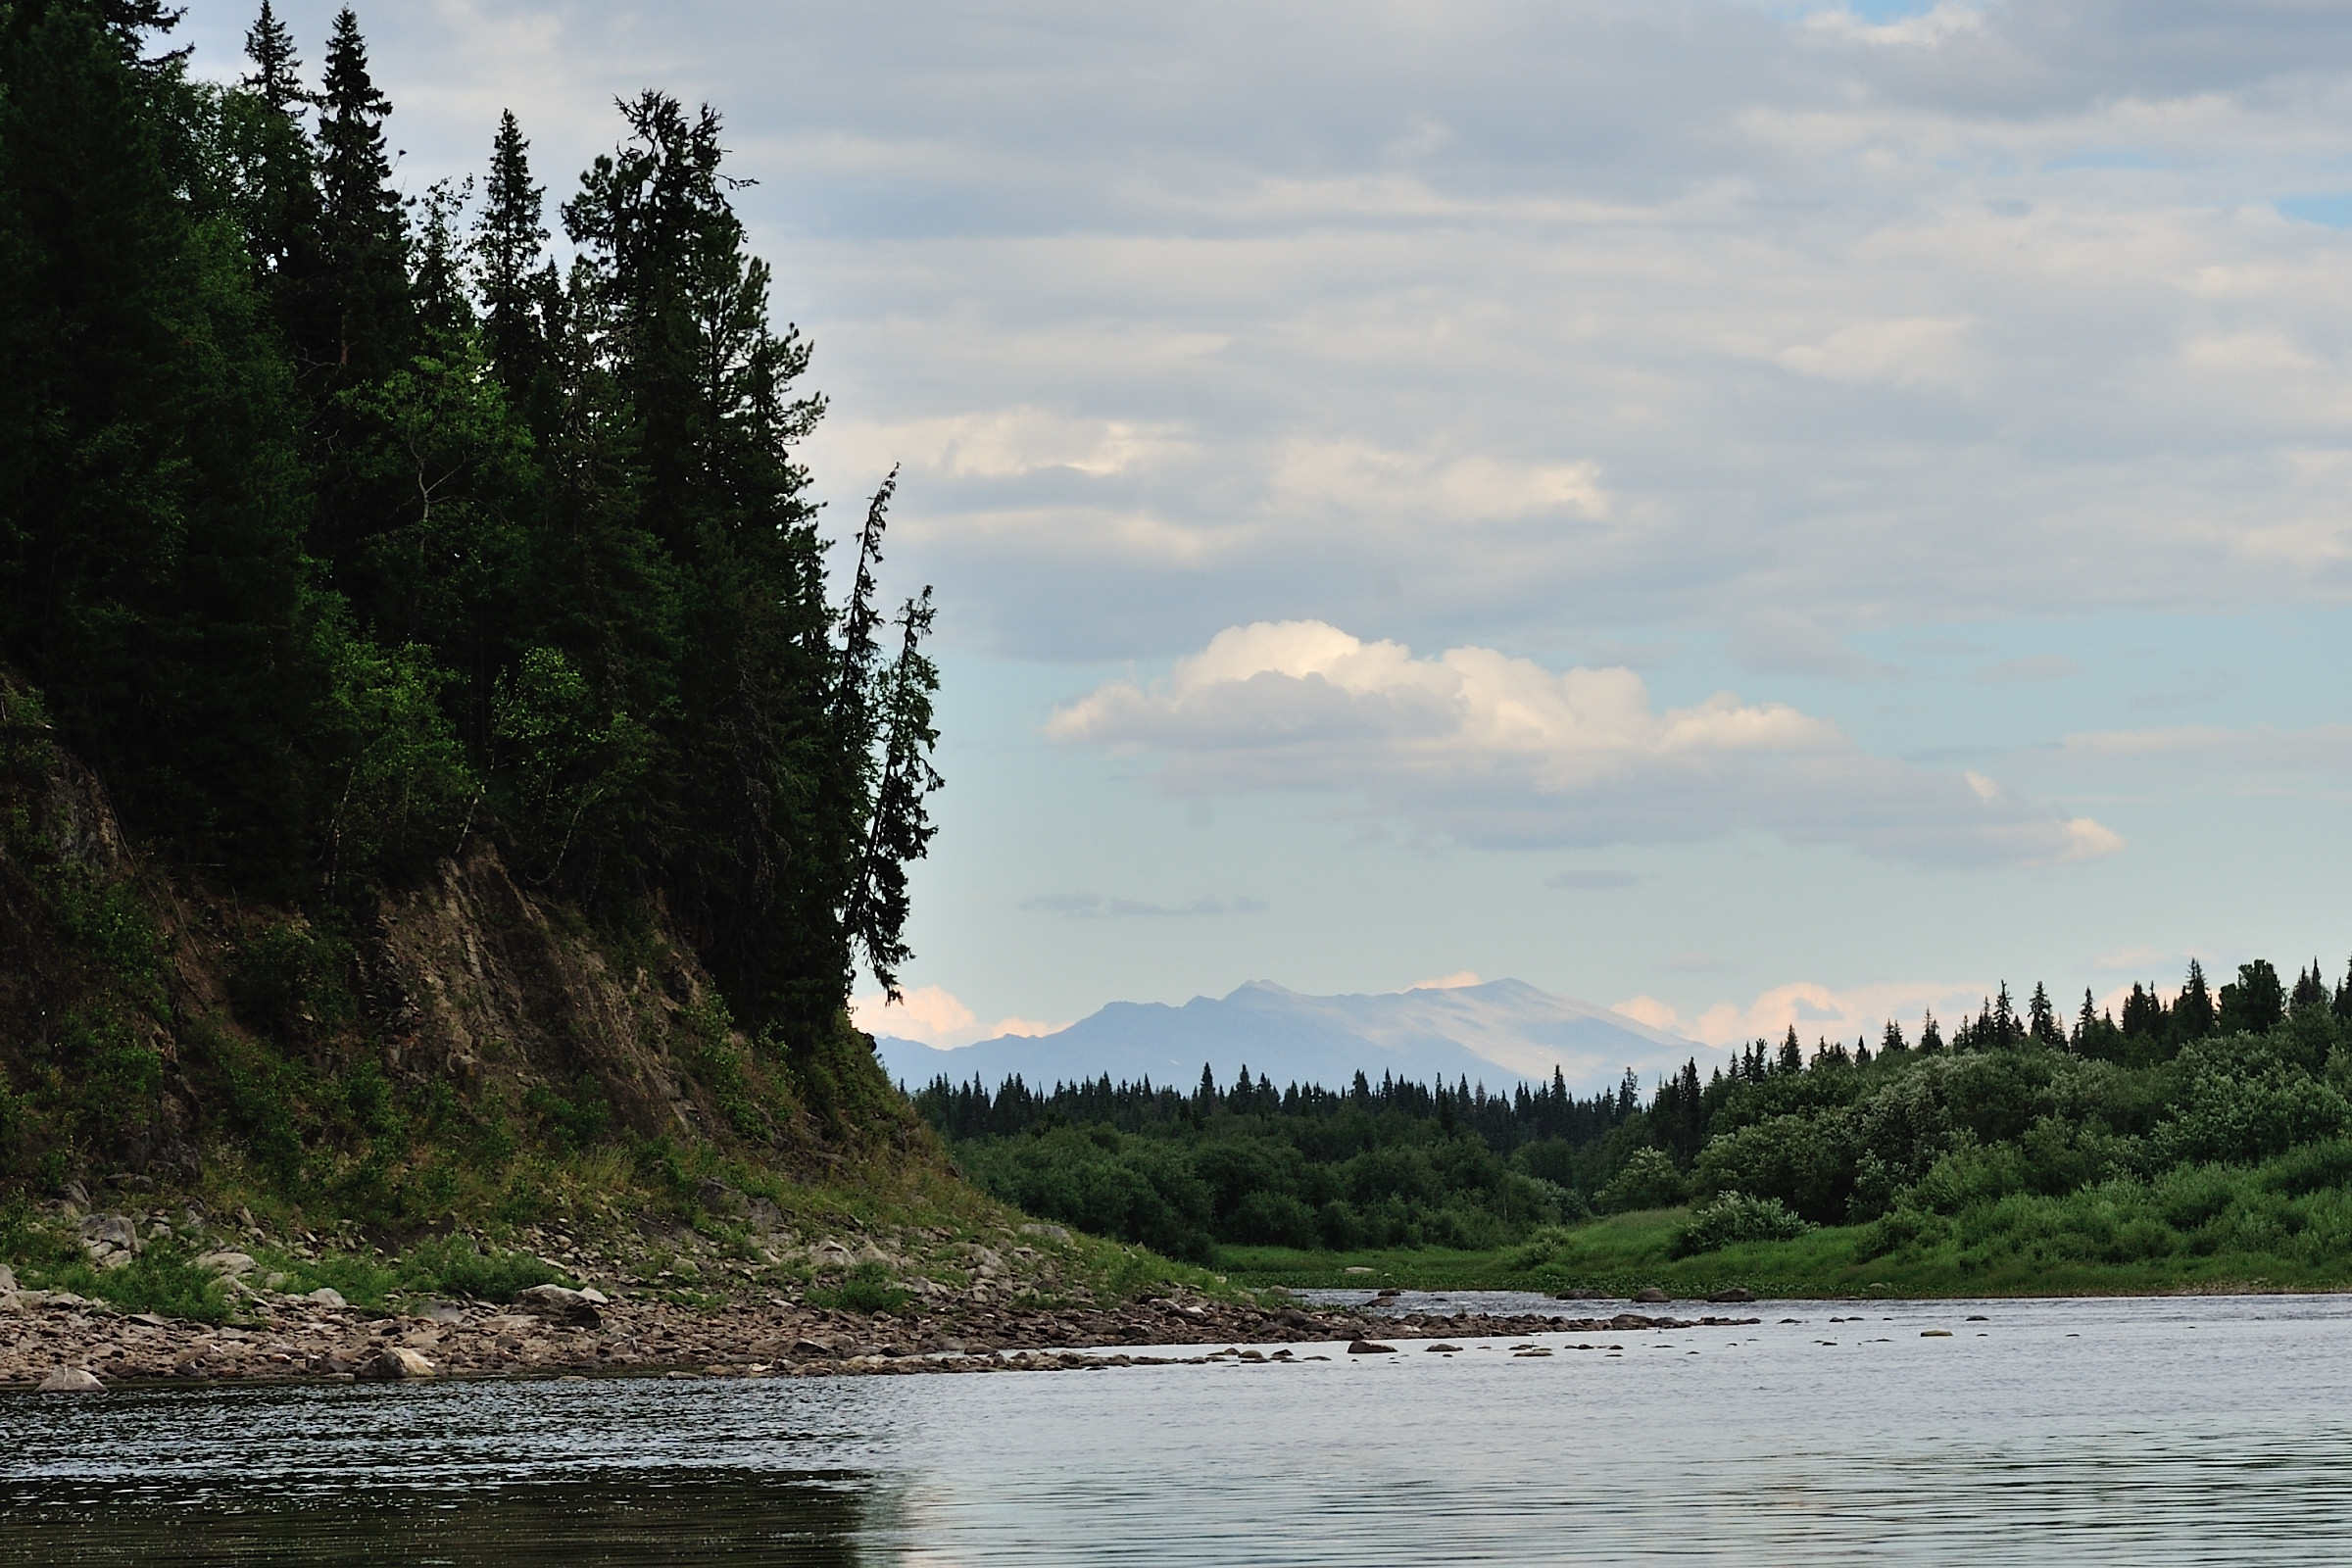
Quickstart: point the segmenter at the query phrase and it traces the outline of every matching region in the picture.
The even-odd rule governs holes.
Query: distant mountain
[[[1711,1058],[1716,1053],[1592,1003],[1549,995],[1515,979],[1464,987],[1331,997],[1304,996],[1267,981],[1249,982],[1222,999],[1197,998],[1184,1004],[1115,1003],[1054,1035],[1001,1038],[952,1051],[890,1037],[877,1038],[878,1052],[890,1076],[914,1089],[943,1073],[962,1083],[977,1075],[992,1089],[1015,1072],[1033,1087],[1101,1077],[1193,1088],[1206,1063],[1223,1086],[1244,1066],[1283,1087],[1294,1081],[1345,1088],[1358,1069],[1377,1083],[1384,1071],[1405,1079],[1484,1082],[1493,1090],[1524,1079],[1549,1081],[1556,1065],[1573,1091],[1584,1094],[1614,1085],[1629,1066],[1647,1085],[1692,1056]]]

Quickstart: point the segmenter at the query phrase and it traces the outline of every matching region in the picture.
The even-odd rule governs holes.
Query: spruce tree
[[[2202,1039],[2213,1032],[2216,1021],[2215,1004],[2199,960],[2192,957],[2189,962],[2183,988],[2169,1011],[2170,1034],[2174,1043],[2178,1044]]]
[[[267,107],[284,119],[296,119],[311,99],[300,78],[301,65],[290,29],[276,18],[270,0],[264,0],[259,17],[245,36],[245,50],[255,69],[241,80]]]
[[[1803,1055],[1799,1039],[1791,1023],[1779,1049],[1776,1070],[1781,1075],[1791,1075],[1803,1071]]]
[[[383,127],[392,106],[372,80],[356,12],[346,7],[334,18],[319,95],[318,165],[321,199],[320,231],[328,318],[318,340],[300,345],[314,367],[326,369],[330,390],[372,382],[407,362],[412,340],[408,232],[404,205],[394,186]]]
[[[549,233],[543,221],[543,188],[533,183],[528,159],[529,144],[511,110],[502,114],[484,185],[484,200],[472,243],[489,360],[507,389],[511,404],[522,414],[543,447],[555,436],[561,384],[554,342],[560,323],[562,288],[553,262],[542,260]]]

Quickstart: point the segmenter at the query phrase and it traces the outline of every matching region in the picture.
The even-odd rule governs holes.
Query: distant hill
[[[1244,1066],[1281,1086],[1296,1081],[1343,1088],[1359,1068],[1376,1082],[1384,1071],[1414,1081],[1469,1079],[1494,1089],[1525,1079],[1548,1081],[1556,1067],[1580,1095],[1613,1085],[1629,1066],[1646,1087],[1692,1056],[1709,1059],[1716,1053],[1596,1004],[1545,993],[1519,980],[1503,979],[1473,986],[1335,997],[1305,996],[1267,981],[1250,981],[1222,999],[1199,997],[1184,1004],[1114,1003],[1054,1035],[1001,1038],[951,1051],[892,1037],[877,1037],[878,1052],[889,1075],[913,1089],[943,1073],[962,1083],[977,1075],[992,1088],[1015,1072],[1034,1086],[1101,1077],[1192,1088],[1207,1063],[1222,1086]]]

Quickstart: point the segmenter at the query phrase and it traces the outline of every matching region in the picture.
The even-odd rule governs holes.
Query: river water
[[[465,1568],[657,1564],[2305,1564],[2352,1560],[2352,1298],[2263,1297],[1969,1303],[1757,1303],[1755,1328],[1456,1341],[1452,1355],[1400,1340],[1393,1356],[1296,1346],[1330,1360],[995,1375],[756,1381],[630,1379],[129,1392],[78,1399],[0,1396],[0,1564],[445,1564]]]

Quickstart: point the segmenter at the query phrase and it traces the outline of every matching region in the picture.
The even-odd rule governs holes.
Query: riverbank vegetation
[[[584,1206],[724,1231],[713,1189],[918,1185],[939,1155],[843,1012],[856,972],[889,987],[906,958],[907,868],[931,838],[929,591],[892,606],[876,580],[892,485],[886,479],[834,552],[795,451],[823,414],[805,338],[770,321],[770,269],[748,249],[717,116],[650,91],[621,104],[614,149],[552,196],[513,115],[482,126],[483,173],[404,194],[359,19],[342,11],[316,58],[264,4],[240,84],[205,80],[171,43],[177,12],[149,0],[22,0],[0,18],[0,1198],[177,1218],[191,1200],[216,1231],[242,1209],[272,1235],[495,1236],[569,1219]]]
[[[2176,999],[2136,986],[2117,1020],[2084,1001],[2069,1025],[2038,987],[2021,1009],[2006,989],[1950,1031],[1927,1017],[1914,1037],[1890,1022],[1876,1043],[1753,1042],[1702,1082],[1694,1061],[1642,1102],[1633,1083],[1580,1102],[1558,1084],[1491,1095],[1480,1086],[1353,1085],[1338,1093],[1239,1080],[1183,1094],[1148,1086],[929,1086],[916,1100],[977,1181],[1028,1209],[1209,1257],[1250,1283],[1436,1285],[1627,1291],[1644,1284],[1706,1292],[1734,1285],[1791,1294],[1910,1294],[2352,1286],[2352,976],[2331,987],[2315,961],[2290,983],[2259,959],[2215,992],[2195,963]]]

